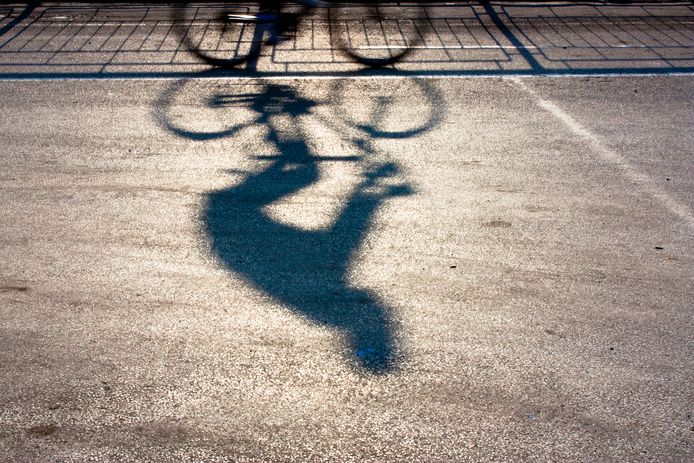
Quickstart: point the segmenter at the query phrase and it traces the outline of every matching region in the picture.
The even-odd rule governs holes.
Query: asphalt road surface
[[[364,73],[335,55],[324,42],[294,40],[269,49],[244,72],[210,73],[179,45],[166,6],[0,7],[0,440],[0,462],[167,461],[630,461],[685,462],[694,460],[694,11],[691,3],[630,5],[493,3],[431,6],[434,37],[405,62],[392,69]],[[316,17],[307,28],[317,38],[326,21]]]

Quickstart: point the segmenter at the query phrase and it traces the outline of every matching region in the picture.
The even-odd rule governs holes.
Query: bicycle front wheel
[[[259,54],[262,44],[264,27],[258,24],[258,12],[257,7],[207,5],[203,3],[187,2],[181,2],[176,10],[176,26],[184,44],[188,49],[205,62],[215,67],[228,68],[234,67],[244,63]]]
[[[423,42],[429,27],[425,8],[418,6],[359,4],[351,4],[338,8],[332,8],[330,12],[330,26],[333,45],[356,62],[373,67],[381,67],[394,63],[403,59]]]

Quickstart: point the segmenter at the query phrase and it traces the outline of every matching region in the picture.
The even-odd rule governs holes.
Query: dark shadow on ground
[[[266,126],[264,146],[270,145],[277,154],[269,156],[253,154],[263,168],[245,175],[241,182],[209,194],[201,217],[212,254],[227,268],[298,315],[314,323],[338,330],[344,337],[348,360],[360,369],[376,374],[386,373],[395,369],[397,356],[396,330],[390,307],[373,292],[350,283],[349,273],[380,206],[390,198],[413,193],[394,162],[369,160],[376,152],[372,142],[375,137],[404,138],[413,137],[434,127],[443,113],[443,102],[435,88],[421,80],[414,86],[423,92],[432,108],[412,108],[431,115],[423,125],[400,132],[390,132],[378,128],[389,98],[376,98],[372,118],[364,124],[351,124],[360,137],[344,135],[357,151],[357,156],[331,156],[312,152],[302,122],[320,102],[303,96],[290,85],[262,84],[262,90],[232,94],[219,93],[205,98],[206,104],[235,111],[242,107],[257,115],[249,125]],[[327,160],[361,163],[361,177],[341,206],[341,210],[329,227],[317,229],[305,229],[276,220],[266,213],[266,207],[321,180],[319,163]],[[166,116],[171,100],[183,84],[179,82],[173,84],[163,95],[158,105],[157,114],[161,123],[178,136],[203,142],[208,140],[237,134],[241,127],[205,134],[179,128]],[[332,98],[341,98],[340,83],[336,83],[331,90]],[[324,124],[332,123],[315,115]]]
[[[39,1],[28,1],[24,7],[21,13],[8,22],[7,24],[0,28],[0,38],[7,33],[15,27],[25,19],[28,18],[40,3]]]

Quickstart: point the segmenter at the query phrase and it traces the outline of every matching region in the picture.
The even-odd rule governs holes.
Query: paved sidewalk
[[[519,4],[511,2],[498,2],[489,4],[429,5],[422,21],[433,28],[409,60],[395,66],[399,71],[433,75],[522,75],[644,73],[686,73],[694,71],[694,7],[690,4],[653,4],[611,5],[564,3]],[[207,69],[183,45],[173,26],[171,7],[160,5],[118,5],[108,6],[75,5],[38,7],[29,11],[19,7],[0,7],[0,78],[64,77],[173,76]],[[267,74],[294,74],[315,75],[354,71],[360,68],[331,47],[325,14],[321,12],[302,23],[296,38],[273,47],[265,47],[259,61],[253,64],[256,71]]]

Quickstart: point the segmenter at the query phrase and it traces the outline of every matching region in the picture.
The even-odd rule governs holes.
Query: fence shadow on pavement
[[[408,59],[394,66],[402,73],[420,75],[527,75],[628,73],[673,73],[694,71],[694,7],[691,3],[611,5],[607,4],[489,2],[483,3],[428,3],[423,21],[432,27],[424,41]],[[0,78],[83,77],[95,78],[126,77],[184,77],[206,69],[181,43],[173,25],[171,8],[159,5],[103,6],[0,7]],[[294,39],[264,49],[253,69],[264,75],[327,75],[358,70],[357,66],[332,49],[325,12],[304,19]],[[395,10],[403,5],[387,6]]]
[[[331,114],[340,113],[345,86],[354,81],[337,80],[330,84],[329,96],[322,100],[291,85],[251,82],[231,82],[186,89],[189,79],[173,81],[162,94],[154,109],[162,127],[182,138],[199,142],[201,148],[209,141],[231,137],[248,140],[245,130],[259,129],[265,135],[256,143],[239,143],[247,148],[241,154],[257,162],[257,168],[246,172],[232,171],[238,181],[207,196],[201,215],[202,230],[211,253],[220,264],[255,288],[311,323],[335,330],[343,336],[347,361],[358,369],[373,374],[386,374],[396,368],[398,358],[397,327],[390,307],[375,292],[355,284],[351,274],[380,207],[391,198],[415,193],[398,165],[373,143],[380,138],[414,138],[434,128],[444,115],[445,103],[436,88],[426,81],[413,79],[405,93],[377,97],[367,118],[358,121],[337,117],[341,122],[313,110],[320,105],[329,105]],[[284,221],[269,213],[267,209],[322,181],[321,164],[350,163],[359,173],[350,177],[354,185],[345,196],[331,198],[340,205],[330,225],[306,227]],[[191,93],[201,93],[200,106],[229,113],[230,127],[216,130],[188,129],[171,115],[180,111],[175,103],[177,95],[185,93],[186,105],[190,105]],[[412,116],[420,122],[399,131],[383,127],[393,99],[417,98],[423,103],[412,111],[424,116]],[[329,132],[348,148],[330,148],[331,153],[317,153],[306,125],[320,124],[324,137]],[[256,154],[254,150],[271,151],[273,155]],[[312,207],[320,207],[325,203],[314,199]]]
[[[37,1],[27,2],[17,14],[14,8],[0,8],[0,15],[3,19],[2,24],[4,24],[0,28],[0,38],[23,21],[31,16],[32,12],[38,7],[40,2]]]

